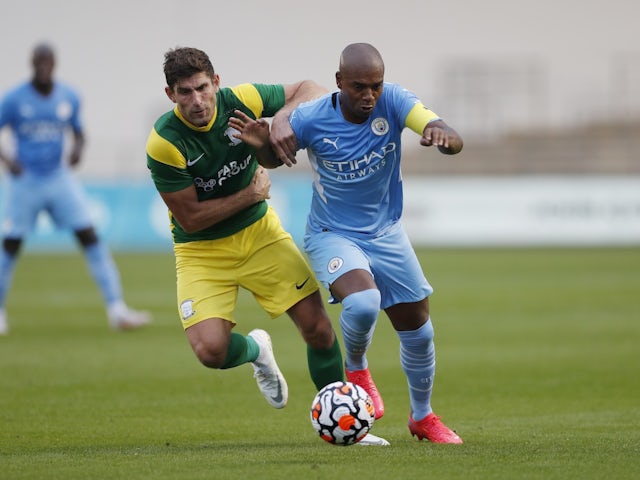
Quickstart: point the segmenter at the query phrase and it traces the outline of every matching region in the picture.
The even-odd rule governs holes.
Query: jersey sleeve
[[[67,89],[69,93],[69,98],[72,105],[72,113],[69,119],[69,124],[74,132],[82,132],[83,126],[81,119],[81,99],[79,95],[76,91],[69,87]]]
[[[409,128],[422,137],[424,130],[429,122],[440,119],[437,115],[421,103],[420,102],[415,104],[408,114],[405,121],[405,126]]]
[[[255,84],[245,83],[232,88],[233,93],[252,111],[256,118],[265,117],[272,117],[280,109],[284,106],[285,102],[284,89],[283,85],[277,84]]]
[[[306,138],[304,126],[305,126],[305,105],[299,106],[291,113],[289,118],[289,122],[296,138],[297,142],[297,146],[298,150],[302,150],[308,147],[308,143]]]
[[[422,104],[419,98],[412,92],[397,84],[390,83],[383,86],[390,96],[399,124],[410,129],[421,136],[427,124],[431,121],[439,119],[437,115]]]
[[[156,187],[159,192],[175,192],[187,188],[193,184],[193,179],[189,174],[186,167],[186,160],[179,150],[172,143],[160,136],[154,128],[148,138],[146,147],[147,165],[150,171],[152,179]]]
[[[11,104],[11,98],[8,94],[0,99],[0,129],[7,125],[11,123],[11,117],[12,113]]]

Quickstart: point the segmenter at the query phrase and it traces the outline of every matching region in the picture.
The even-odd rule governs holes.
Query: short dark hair
[[[215,74],[213,66],[207,54],[199,49],[187,47],[177,47],[167,51],[164,56],[164,72],[167,85],[171,88],[181,79],[190,77],[197,73],[204,72],[212,78]]]
[[[41,42],[34,47],[32,51],[32,56],[33,58],[45,56],[53,58],[55,55],[54,49],[51,44],[45,42]]]

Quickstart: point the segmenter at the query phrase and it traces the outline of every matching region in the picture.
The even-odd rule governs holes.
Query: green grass
[[[172,255],[118,255],[128,303],[154,311],[154,323],[144,331],[117,333],[109,330],[100,298],[80,256],[25,255],[19,263],[8,305],[12,334],[0,340],[0,479],[316,479],[341,477],[371,479],[640,479],[640,248],[615,249],[465,250],[420,250],[423,266],[436,290],[430,304],[436,333],[438,367],[433,402],[436,412],[465,439],[462,447],[417,442],[407,430],[408,401],[406,383],[399,365],[397,338],[382,315],[368,359],[386,404],[386,415],[375,426],[373,432],[390,440],[392,447],[333,447],[316,438],[308,419],[308,409],[315,392],[307,373],[304,345],[287,317],[270,321],[249,295],[242,295],[238,308],[239,332],[262,326],[270,331],[281,367],[289,381],[289,406],[275,411],[260,396],[248,365],[229,371],[207,370],[195,360],[177,319]],[[340,310],[328,307],[335,320]]]

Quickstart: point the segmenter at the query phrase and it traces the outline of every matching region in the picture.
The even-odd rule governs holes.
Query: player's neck
[[[38,79],[33,79],[31,83],[32,83],[33,87],[41,94],[44,95],[48,95],[52,92],[54,84],[52,81],[47,82],[43,82],[36,80]]]

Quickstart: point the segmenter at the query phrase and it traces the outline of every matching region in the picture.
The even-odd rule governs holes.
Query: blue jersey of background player
[[[79,113],[80,99],[73,89],[53,79],[55,57],[53,49],[46,43],[35,47],[32,58],[33,76],[31,80],[20,85],[8,92],[0,102],[0,128],[9,127],[13,133],[15,154],[0,151],[0,160],[7,168],[2,235],[3,239],[0,254],[0,335],[9,332],[4,305],[23,238],[33,229],[39,212],[46,211],[58,227],[72,230],[83,249],[92,274],[102,293],[111,327],[118,329],[132,329],[148,323],[149,314],[129,309],[123,301],[119,273],[107,248],[98,238],[94,229],[87,202],[80,184],[69,168],[64,158],[66,136],[70,130],[73,136],[73,143],[69,152],[69,165],[74,166],[80,162],[84,139]]]
[[[63,168],[63,156],[64,142],[68,129],[72,129],[75,139],[70,161],[75,164],[79,161],[81,149],[84,142],[79,112],[80,100],[75,91],[67,85],[57,82],[49,88],[36,86],[30,81],[21,84],[4,96],[0,111],[0,128],[10,124],[13,131],[16,145],[15,161],[10,166],[13,174],[26,173],[36,176],[49,175],[55,170]]]
[[[313,197],[304,244],[317,277],[330,291],[333,301],[343,302],[340,322],[344,341],[347,379],[365,388],[371,394],[378,419],[384,412],[384,404],[369,371],[366,357],[380,309],[384,309],[399,336],[401,364],[409,385],[410,405],[409,427],[411,434],[439,443],[462,443],[460,437],[442,423],[431,409],[432,384],[435,372],[435,353],[428,299],[432,289],[425,277],[414,251],[400,222],[403,202],[400,164],[402,131],[406,126],[418,133],[423,146],[435,146],[444,154],[457,154],[462,148],[462,140],[459,135],[408,91],[397,85],[384,82],[384,63],[378,51],[369,44],[351,44],[343,50],[336,78],[338,91],[298,107],[291,115],[290,122],[297,139],[299,148],[306,148],[314,172]]]

